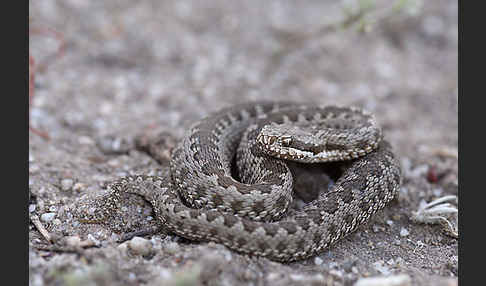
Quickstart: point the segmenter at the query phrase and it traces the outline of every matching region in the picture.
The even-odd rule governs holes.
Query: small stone
[[[57,213],[48,212],[50,213],[46,213],[42,214],[40,218],[41,220],[42,221],[47,223],[52,221],[55,218],[56,214]]]
[[[405,228],[402,227],[400,231],[400,235],[401,237],[405,237],[409,235],[409,231]]]
[[[387,220],[386,223],[390,226],[391,226],[395,223],[391,220]]]
[[[66,238],[65,241],[68,246],[77,247],[80,245],[81,241],[80,237],[78,236],[70,236]]]
[[[121,252],[126,253],[128,249],[128,242],[123,242],[125,243],[122,243],[117,247]]]
[[[134,141],[128,138],[117,137],[112,135],[108,135],[98,139],[96,143],[98,147],[103,153],[108,154],[122,154],[126,153],[134,147]]]
[[[401,257],[397,257],[395,263],[396,261],[396,265],[403,265],[405,262],[403,258]]]
[[[95,143],[95,141],[91,138],[87,136],[80,136],[78,139],[79,144],[84,145],[94,145]]]
[[[267,275],[267,280],[270,281],[276,280],[280,278],[282,275],[280,273],[276,272],[272,272]]]
[[[399,274],[401,275],[395,275],[384,277],[374,277],[362,278],[355,283],[354,286],[407,286],[411,285],[411,279],[408,275],[404,274]]]
[[[164,249],[167,253],[171,254],[175,254],[179,252],[180,250],[180,246],[175,242],[168,242],[168,243],[164,245]]]
[[[128,248],[133,254],[145,256],[151,253],[152,249],[152,245],[151,241],[140,237],[133,237],[128,243]]]
[[[319,257],[315,257],[314,259],[314,263],[317,265],[321,265],[323,263],[323,259],[322,259]]]
[[[435,195],[434,196],[438,197],[442,196],[443,193],[443,189],[441,188],[437,188],[435,189],[431,192]]]
[[[40,167],[38,165],[34,164],[29,164],[29,173],[33,174],[34,173],[35,173],[40,170]]]
[[[36,205],[34,204],[30,204],[29,207],[29,213],[31,213],[35,211],[36,209]]]
[[[343,277],[343,273],[341,271],[333,269],[332,268],[329,272],[329,274],[333,275],[333,276],[341,279]]]
[[[136,274],[132,272],[130,272],[128,276],[128,279],[131,281],[135,281],[136,279]]]
[[[377,271],[384,275],[389,275],[390,273],[390,269],[384,265],[384,261],[380,260],[373,263],[373,265]]]
[[[93,244],[98,246],[101,245],[101,242],[95,238],[92,234],[88,234],[87,237],[87,239],[91,241]]]
[[[61,188],[63,191],[67,191],[71,189],[73,187],[74,181],[71,179],[64,179],[62,180],[61,181]]]
[[[77,184],[76,182],[72,188],[73,191],[78,192],[82,191],[85,187],[85,185],[81,183],[78,182]]]

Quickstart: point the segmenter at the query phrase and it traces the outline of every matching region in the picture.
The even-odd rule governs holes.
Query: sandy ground
[[[36,62],[35,89],[31,113],[31,126],[48,133],[50,141],[31,132],[29,140],[29,214],[29,279],[31,285],[407,285],[456,285],[458,272],[458,241],[444,224],[431,225],[414,222],[410,217],[424,204],[438,198],[458,194],[458,110],[458,32],[457,1],[307,1],[305,6],[299,1],[168,1],[45,1],[30,2],[30,52]],[[165,162],[159,163],[134,146],[133,139],[142,134],[165,131],[165,155],[191,124],[211,112],[229,105],[258,99],[295,100],[320,104],[356,105],[375,113],[402,164],[403,182],[399,198],[369,223],[321,254],[308,260],[287,264],[241,255],[217,244],[193,242],[165,233],[119,242],[120,235],[104,225],[82,224],[72,214],[83,199],[99,195],[110,181],[129,174],[158,174],[166,168]],[[136,197],[125,208],[129,221],[126,231],[135,231],[154,224],[150,206]],[[375,3],[360,14],[359,3]],[[55,56],[60,42],[63,46],[62,54]],[[367,277],[378,277],[386,282],[372,281]],[[394,10],[391,3],[406,3]],[[53,37],[49,29],[57,31],[59,37]],[[47,243],[46,235],[55,243]]]

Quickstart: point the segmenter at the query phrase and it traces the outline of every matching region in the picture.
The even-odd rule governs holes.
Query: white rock
[[[354,286],[407,286],[411,285],[411,279],[408,275],[402,274],[398,275],[394,275],[385,277],[376,277],[362,278],[355,283]]]
[[[180,246],[175,242],[169,242],[164,245],[164,249],[167,253],[171,254],[175,254],[179,252],[180,250]]]
[[[319,257],[315,257],[314,262],[316,265],[321,265],[323,262],[323,260]]]
[[[50,222],[55,218],[56,214],[57,213],[50,212],[49,213],[45,213],[40,216],[41,221],[45,222],[47,222],[45,223]]]
[[[71,189],[74,183],[75,182],[71,179],[64,179],[62,180],[61,181],[61,188],[63,191],[67,191]]]
[[[78,236],[70,236],[66,238],[66,244],[70,246],[76,247],[80,245],[81,241],[80,237]]]
[[[405,237],[409,235],[409,231],[405,228],[402,227],[400,231],[400,235],[401,237]]]
[[[139,237],[134,237],[129,241],[127,245],[133,254],[140,255],[144,256],[149,254],[152,250],[152,242],[149,240]]]

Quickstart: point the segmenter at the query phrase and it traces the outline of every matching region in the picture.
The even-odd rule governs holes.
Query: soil
[[[30,2],[30,53],[35,62],[34,95],[31,106],[31,126],[48,134],[48,140],[31,131],[29,138],[29,285],[421,285],[457,285],[458,265],[458,239],[442,224],[423,224],[410,219],[421,206],[438,198],[458,195],[458,1],[305,1],[210,1],[45,1]],[[157,174],[166,170],[171,149],[193,122],[212,112],[229,105],[262,99],[303,101],[322,105],[331,104],[360,106],[375,114],[402,165],[403,182],[398,199],[369,222],[322,253],[307,260],[285,264],[239,254],[215,243],[192,242],[163,231],[120,242],[121,235],[106,225],[80,223],[74,215],[77,204],[104,193],[108,183],[128,174]],[[137,231],[156,226],[150,206],[139,198],[128,198],[124,211],[129,222],[123,231]],[[135,139],[163,133],[159,162],[135,145]],[[370,281],[368,277],[378,277],[382,282]],[[447,218],[455,225],[457,216]]]

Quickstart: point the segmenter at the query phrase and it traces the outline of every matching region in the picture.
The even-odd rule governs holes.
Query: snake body
[[[258,102],[233,106],[212,114],[194,124],[172,153],[169,175],[160,177],[150,176],[132,176],[121,179],[110,186],[113,191],[112,199],[104,213],[108,215],[116,206],[120,192],[136,193],[146,198],[153,206],[156,216],[169,231],[192,240],[214,241],[242,253],[265,257],[278,261],[293,261],[307,258],[318,253],[369,220],[372,215],[382,208],[397,195],[400,184],[400,168],[388,142],[382,139],[382,133],[373,116],[357,108],[329,106],[324,107],[286,102]],[[286,163],[286,159],[308,164],[335,161],[349,161],[342,174],[327,192],[319,194],[318,198],[300,209],[287,214],[292,198],[292,173]],[[86,220],[104,215],[94,214]]]

